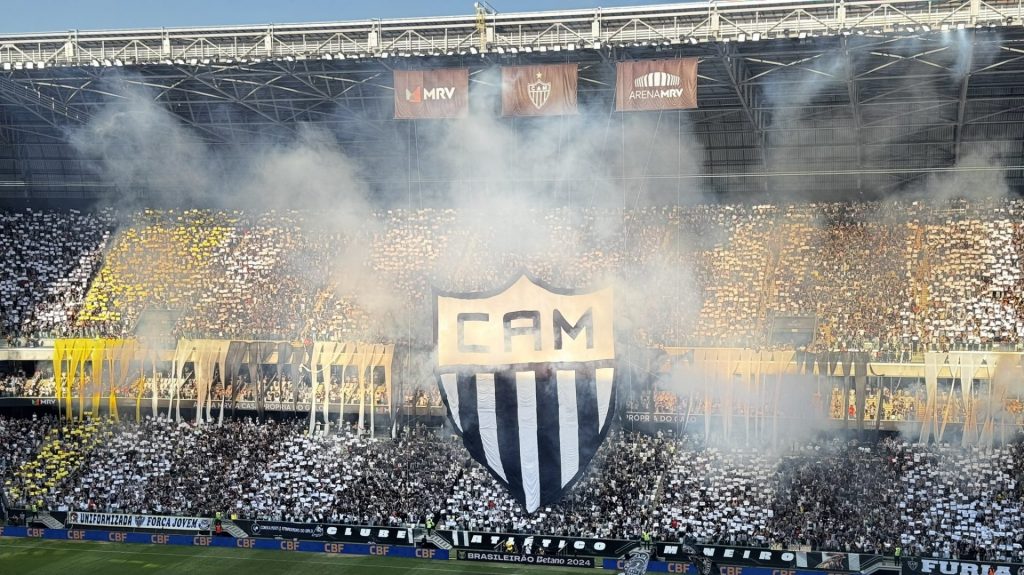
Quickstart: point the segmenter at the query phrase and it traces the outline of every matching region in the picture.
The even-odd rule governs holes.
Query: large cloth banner
[[[55,341],[52,362],[54,375],[56,399],[64,403],[66,411],[65,416],[69,418],[73,416],[74,397],[77,392],[78,415],[81,419],[87,411],[93,416],[99,416],[102,396],[106,393],[108,414],[117,419],[117,391],[129,384],[129,373],[133,368],[132,363],[139,347],[135,340],[88,338],[75,339],[59,339]],[[135,372],[140,369],[136,363]]]
[[[234,520],[233,524],[251,537],[282,537],[295,539],[384,544],[389,545],[414,543],[413,531],[407,528],[379,526],[361,526],[315,523],[297,523],[278,521],[264,521]]]
[[[556,64],[502,67],[502,114],[508,116],[539,116],[577,114],[577,98],[578,64]]]
[[[531,514],[544,504],[554,503],[581,477],[607,433],[614,409],[615,355],[611,288],[588,293],[554,290],[524,276],[499,292],[438,296],[436,323],[439,386],[451,422],[470,454],[490,471]]]
[[[963,575],[1018,575],[1024,571],[1024,564],[1018,564],[999,562],[988,562],[931,558],[921,558],[912,557],[901,560],[901,575],[925,575],[930,574]]]
[[[882,561],[882,556],[852,553],[800,551],[795,550],[709,545],[689,545],[677,542],[658,542],[653,544],[654,556],[664,561],[683,562],[700,567],[696,570],[703,575],[705,571],[714,572],[721,566],[757,566],[788,570],[805,568],[835,572],[858,572]],[[621,558],[628,557],[633,550],[642,548],[641,544],[634,540],[599,539],[559,536],[460,531],[438,531],[442,536],[451,541],[457,549],[502,552],[510,539],[518,551],[530,547],[534,555],[541,550],[546,555],[610,557]]]
[[[77,526],[92,526],[140,529],[159,529],[189,531],[209,531],[213,526],[213,522],[210,518],[193,517],[161,516],[138,514],[119,514],[84,512],[75,511],[68,514],[67,524]]]
[[[394,70],[394,85],[395,119],[458,118],[468,115],[468,92],[469,76],[467,68],[449,68],[445,69],[407,71]]]
[[[683,109],[697,108],[697,59],[693,58],[682,59],[625,61],[617,63],[616,86],[616,111],[633,111]]]
[[[506,563],[528,565],[540,565],[566,567],[576,567],[593,569],[598,565],[594,557],[572,557],[505,553],[458,550],[456,554],[457,561],[466,561]]]

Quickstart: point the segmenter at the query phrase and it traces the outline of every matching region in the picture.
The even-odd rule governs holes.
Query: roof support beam
[[[861,129],[862,125],[859,92],[857,86],[855,67],[850,53],[849,36],[842,36],[842,48],[844,59],[846,81],[851,113],[854,122],[857,156],[857,167],[862,169],[864,165],[862,136]],[[856,186],[858,193],[863,193],[863,182],[859,173],[856,178]]]
[[[55,99],[12,80],[8,76],[0,75],[0,99],[21,106],[53,128],[61,129],[69,123],[78,124],[84,123],[91,118],[86,114],[72,109]]]
[[[719,57],[727,72],[728,80],[740,103],[745,115],[751,126],[759,147],[762,165],[766,170],[768,164],[764,117],[761,90],[753,83],[749,82],[750,76],[749,70],[742,59],[737,55],[735,44],[717,44],[716,48]]]
[[[179,67],[180,71],[186,74],[193,80],[200,83],[228,101],[248,110],[269,121],[273,124],[290,132],[295,133],[295,127],[285,123],[279,118],[274,117],[266,113],[259,108],[249,103],[243,99],[229,93],[218,86],[213,82],[207,80],[203,74],[198,74]],[[263,88],[267,87],[270,83],[264,83]]]
[[[973,67],[976,36],[972,35],[972,39],[964,57],[966,60],[963,70],[963,74],[960,81],[958,101],[957,116],[954,137],[954,164],[958,164],[962,156],[961,151],[966,112],[968,91]]]

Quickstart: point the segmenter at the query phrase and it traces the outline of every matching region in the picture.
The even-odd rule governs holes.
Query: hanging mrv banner
[[[468,68],[448,68],[443,69],[406,71],[394,70],[394,79],[395,119],[457,118],[466,116],[468,112]]]
[[[616,111],[635,111],[697,108],[697,58],[685,58],[683,59],[625,61],[617,63],[616,86]]]
[[[439,384],[449,418],[468,451],[531,513],[543,505],[554,503],[582,476],[608,431],[615,398],[613,299],[611,288],[585,293],[549,288],[524,275],[498,292],[437,296],[435,321]]]
[[[540,116],[573,114],[577,113],[577,96],[578,64],[537,65],[502,67],[502,114],[508,116]]]

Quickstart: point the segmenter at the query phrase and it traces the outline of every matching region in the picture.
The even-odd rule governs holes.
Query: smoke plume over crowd
[[[582,107],[580,115],[538,120],[499,118],[490,106],[476,106],[466,119],[408,124],[394,133],[406,161],[384,166],[339,143],[339,134],[319,124],[294,123],[254,130],[246,136],[188,124],[140,77],[127,72],[109,79],[114,96],[88,124],[69,133],[70,142],[83,158],[95,164],[97,176],[118,190],[108,201],[122,211],[152,207],[188,208],[195,207],[245,211],[296,210],[307,213],[306,222],[343,238],[331,283],[340,292],[353,295],[368,312],[383,319],[389,340],[428,338],[431,318],[429,302],[410,301],[377,275],[372,260],[371,242],[385,232],[382,215],[391,210],[433,208],[452,211],[453,240],[436,244],[429,275],[439,289],[458,292],[493,289],[508,282],[518,270],[505,268],[507,262],[538,266],[529,272],[569,268],[586,259],[600,269],[602,255],[591,246],[615,241],[636,257],[591,275],[616,288],[618,329],[628,336],[665,317],[664,302],[671,301],[677,316],[696,318],[700,311],[696,271],[667,253],[629,249],[643,240],[629,224],[629,211],[645,206],[707,204],[721,200],[707,176],[707,153],[688,113],[618,114]],[[803,135],[835,119],[822,117],[814,103],[848,91],[856,58],[840,50],[764,78],[758,87],[767,108],[763,150],[765,171],[791,174],[804,169],[857,168],[845,160],[821,156],[822,147],[807,144]],[[955,165],[963,170],[910,179],[895,189],[929,201],[944,201],[978,192],[987,196],[1010,194],[1001,165],[1008,151],[996,147],[964,145]],[[907,91],[944,89],[996,57],[990,48],[953,33],[948,44],[954,71],[936,69],[933,81],[907,86]],[[768,199],[777,205],[813,200],[804,177],[767,178]],[[498,96],[498,74],[490,70],[472,76],[473,101],[494,101]],[[808,382],[783,386],[782,397],[773,400],[800,413],[809,395]],[[696,382],[669,372],[657,385],[685,394]],[[726,238],[696,237],[680,232],[665,242],[705,247]],[[645,345],[627,340],[631,363],[640,366],[653,362]],[[899,142],[870,141],[863,148],[866,156],[890,155]],[[392,182],[407,181],[405,194],[375,188],[384,175]],[[851,123],[868,124],[875,112],[866,106]],[[571,226],[553,226],[547,214],[564,214]],[[872,138],[866,130],[850,130],[851,143]],[[910,111],[890,121],[911,123],[921,112]],[[468,262],[486,261],[484,269],[467,269]],[[761,198],[731,198],[726,200],[759,203]]]

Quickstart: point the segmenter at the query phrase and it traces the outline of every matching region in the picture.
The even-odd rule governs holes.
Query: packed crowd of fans
[[[27,210],[18,212],[0,212],[0,250],[4,263],[0,276],[0,335],[10,344],[31,344],[41,337],[55,337],[67,333],[85,296],[90,281],[102,263],[101,255],[113,227],[113,217],[110,211],[94,213],[37,211]]]
[[[813,317],[819,325],[815,348],[890,350],[1019,344],[1024,334],[1021,255],[1024,244],[1023,203],[1017,200],[967,205],[961,201],[930,207],[913,203],[804,204],[787,206],[711,205],[643,207],[621,210],[591,208],[550,210],[510,215],[504,224],[523,227],[529,237],[514,238],[488,232],[488,215],[436,208],[383,210],[362,229],[336,229],[313,213],[149,210],[126,217],[115,232],[112,213],[9,212],[1,215],[0,247],[9,263],[0,273],[0,330],[12,344],[47,335],[146,335],[166,329],[143,322],[146,310],[171,310],[174,320],[168,336],[231,338],[297,338],[429,341],[430,287],[459,292],[490,289],[505,283],[516,270],[525,269],[556,286],[585,287],[618,278],[629,323],[639,343],[657,345],[770,345],[772,317]]]
[[[137,423],[102,421],[68,424],[44,418],[0,419],[0,470],[11,503],[55,510],[123,511],[210,516],[218,511],[252,519],[385,525],[421,524],[430,516],[440,528],[635,539],[643,530],[652,530],[660,540],[759,546],[806,545],[816,549],[891,554],[898,545],[908,554],[1024,561],[1024,444],[1018,442],[985,449],[913,444],[892,437],[869,443],[823,438],[796,442],[783,448],[710,446],[698,436],[612,431],[585,475],[560,501],[529,515],[494,478],[470,459],[457,438],[437,430],[408,428],[397,438],[369,438],[348,427],[310,434],[305,421],[258,423],[252,420],[229,420],[220,425],[197,426],[156,417]]]

